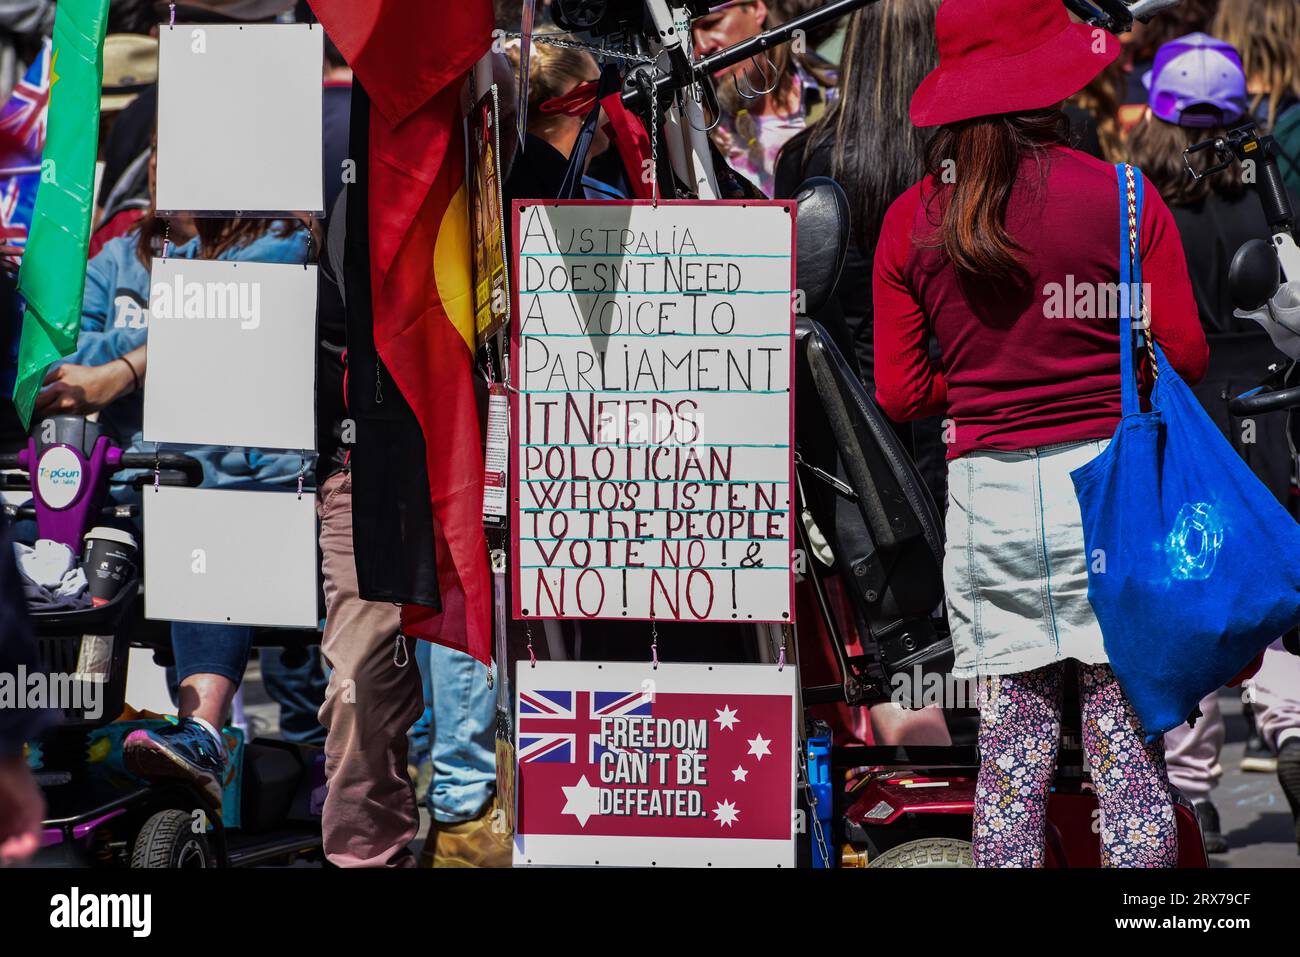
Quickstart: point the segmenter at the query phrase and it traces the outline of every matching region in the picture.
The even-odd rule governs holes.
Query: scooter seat
[[[829,544],[834,566],[872,641],[887,679],[901,672],[948,672],[952,664],[952,651],[941,614],[942,592],[943,533],[939,514],[925,484],[889,421],[866,391],[826,331],[815,321],[803,319],[797,324],[797,424],[800,482],[806,508]]]

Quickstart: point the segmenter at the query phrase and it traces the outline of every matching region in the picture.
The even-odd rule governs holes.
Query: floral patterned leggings
[[[979,686],[981,767],[978,773],[974,823],[973,854],[976,867],[1043,867],[1047,797],[1055,775],[1060,732],[1063,662],[1033,671],[981,679]],[[1179,844],[1161,740],[1146,745],[1135,714],[1108,665],[1078,665],[1084,746],[1100,805],[1101,857],[1103,867],[1175,867]]]

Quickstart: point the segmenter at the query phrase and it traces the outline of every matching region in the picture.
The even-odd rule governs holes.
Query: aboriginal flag
[[[351,157],[357,165],[356,186],[349,190],[345,278],[348,312],[348,401],[357,432],[352,454],[354,542],[362,598],[401,604],[405,632],[456,647],[487,663],[491,656],[491,586],[482,524],[483,462],[473,367],[474,321],[460,92],[465,75],[489,47],[494,19],[489,0],[413,4],[391,0],[310,0],[314,12],[355,72]]]

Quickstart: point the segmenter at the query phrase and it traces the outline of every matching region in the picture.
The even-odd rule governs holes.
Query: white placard
[[[798,745],[795,729],[796,668],[767,665],[668,664],[591,662],[521,662],[517,665],[515,723],[517,747],[515,865],[794,867],[797,834],[803,833],[795,807],[795,763]]]
[[[610,618],[748,622],[792,620],[793,203],[785,202],[592,203],[578,202],[515,203],[516,298],[512,378],[515,388],[512,474],[514,609],[515,618]]]
[[[314,495],[289,492],[162,487],[143,491],[145,570],[145,616],[151,619],[280,627],[317,627],[317,527]]]
[[[160,213],[187,211],[202,213],[282,213],[295,211],[323,213],[322,152],[323,29],[312,25],[237,25],[179,24],[160,28],[156,205]]]
[[[151,284],[147,384],[144,394],[144,440],[170,444],[203,444],[296,450],[315,450],[315,390],[317,266],[154,258]]]

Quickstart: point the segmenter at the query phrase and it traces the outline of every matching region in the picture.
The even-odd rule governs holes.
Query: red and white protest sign
[[[727,665],[569,662],[518,663],[515,731],[517,748],[515,865],[746,866],[793,866],[795,861],[796,671],[771,665]]]

